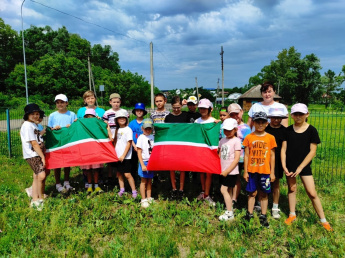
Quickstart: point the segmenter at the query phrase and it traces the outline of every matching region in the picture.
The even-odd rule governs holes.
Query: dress
[[[87,108],[85,107],[83,107],[79,109],[77,113],[77,117],[78,119],[80,118],[84,118],[85,112]],[[96,107],[95,111],[97,116],[99,117],[103,117],[103,116],[105,112],[105,110],[101,108],[97,107]]]
[[[48,122],[48,126],[52,128],[53,128],[56,126],[66,127],[67,125],[71,125],[77,117],[75,113],[71,111],[68,110],[66,113],[60,113],[57,111],[56,111],[49,115]]]

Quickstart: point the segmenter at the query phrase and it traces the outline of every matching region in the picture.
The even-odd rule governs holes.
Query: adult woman
[[[275,91],[275,87],[272,83],[268,82],[266,82],[261,86],[260,91],[263,98],[263,101],[254,104],[251,108],[248,113],[249,117],[247,123],[252,129],[253,124],[252,123],[252,117],[254,113],[262,111],[266,113],[268,116],[268,112],[270,108],[282,108],[284,109],[284,113],[288,118],[288,112],[286,107],[282,104],[274,101]],[[283,119],[281,123],[283,126],[287,127],[288,125],[288,119]]]
[[[103,118],[102,117],[105,112],[105,110],[96,106],[95,104],[96,102],[96,97],[94,92],[89,90],[83,94],[83,96],[84,102],[86,106],[79,109],[77,113],[77,118],[83,118],[85,114],[85,111],[90,108],[95,110],[97,117]]]

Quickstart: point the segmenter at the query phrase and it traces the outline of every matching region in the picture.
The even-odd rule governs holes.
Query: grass
[[[326,257],[345,257],[345,208],[342,194],[345,190],[345,184],[343,180],[330,184],[322,183],[317,189],[327,217],[336,232],[328,233],[318,223],[318,218],[299,181],[297,212],[298,220],[290,228],[283,223],[288,212],[286,183],[281,186],[281,202],[282,218],[276,221],[269,215],[270,229],[261,228],[257,217],[249,224],[244,222],[245,209],[236,210],[234,222],[219,222],[218,217],[225,209],[217,187],[212,187],[217,204],[214,209],[194,199],[199,189],[199,183],[186,182],[186,198],[182,201],[168,201],[170,185],[169,180],[154,186],[153,191],[156,203],[145,210],[140,208],[139,200],[132,200],[129,195],[120,199],[116,193],[118,189],[109,189],[103,194],[90,197],[86,196],[79,169],[72,167],[71,184],[77,188],[75,193],[64,197],[54,191],[54,180],[51,174],[47,180],[46,191],[50,196],[45,203],[43,211],[39,212],[29,208],[29,200],[24,190],[31,184],[31,171],[23,159],[10,159],[0,156],[0,231],[0,256],[23,256],[27,257],[48,256],[56,257],[67,256],[130,257],[235,257],[276,256],[289,257],[293,256]],[[246,207],[246,195],[242,192],[239,201],[242,207]]]

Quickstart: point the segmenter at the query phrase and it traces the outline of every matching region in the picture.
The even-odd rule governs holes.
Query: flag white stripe
[[[91,138],[87,138],[85,139],[69,143],[59,147],[47,149],[46,152],[47,153],[59,150],[70,147],[83,143],[92,142],[99,142],[103,143],[112,141],[109,139],[97,139]]]

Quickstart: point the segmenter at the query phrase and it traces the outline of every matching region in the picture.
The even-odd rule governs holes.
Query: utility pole
[[[222,106],[224,106],[224,73],[223,58],[224,51],[223,50],[223,46],[221,46],[221,54],[220,52],[221,57],[221,61],[222,77]]]
[[[25,80],[26,96],[26,100],[27,104],[29,104],[28,93],[27,76],[26,65],[25,48],[24,37],[23,20],[22,11],[23,5],[25,1],[26,0],[23,0],[21,7],[21,12],[22,28],[22,35],[23,51],[24,64]]]
[[[91,79],[91,70],[90,57],[90,53],[88,53],[88,64],[89,78],[89,90],[91,91],[92,90]]]
[[[218,77],[217,86],[217,91],[216,95],[216,99],[215,103],[216,101],[215,105],[215,107],[217,103],[217,99],[219,94],[219,80],[220,80]]]
[[[199,98],[198,87],[197,77],[195,77],[196,85],[197,101],[199,102]]]
[[[154,43],[150,42],[150,65],[151,81],[151,108],[153,111],[154,107],[154,84],[153,67],[153,44]]]

